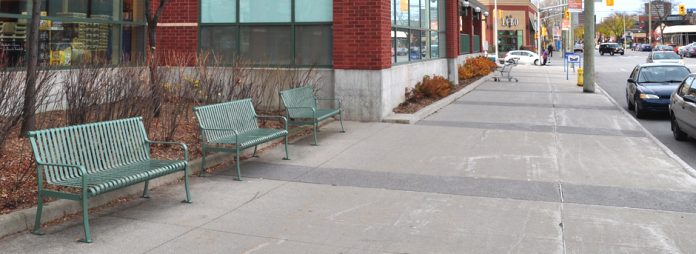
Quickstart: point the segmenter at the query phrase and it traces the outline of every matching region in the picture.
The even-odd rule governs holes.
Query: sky
[[[601,4],[600,2],[595,2],[595,11],[597,16],[597,20],[601,20],[601,17],[610,16],[614,11],[621,12],[632,13],[636,13],[643,10],[645,1],[641,0],[614,0],[614,7],[606,7],[606,0],[602,0]],[[676,12],[676,6],[681,3],[686,4],[686,8],[696,8],[696,0],[673,0],[673,14],[677,13]]]

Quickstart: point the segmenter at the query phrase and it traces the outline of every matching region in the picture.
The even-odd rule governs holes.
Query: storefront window
[[[42,66],[72,66],[80,64],[115,64],[141,61],[144,57],[145,37],[145,24],[141,23],[144,13],[144,8],[142,0],[51,0],[42,2],[42,18],[39,29],[39,61]],[[31,1],[21,0],[0,0],[0,14],[9,14],[20,15],[19,18],[0,18],[1,27],[0,32],[0,56],[3,65],[16,66],[24,65],[23,60],[26,53],[26,42],[30,17],[27,13]],[[114,22],[120,20],[124,22]]]
[[[333,0],[201,0],[207,2],[201,6],[200,51],[209,51],[214,53],[224,61],[228,63],[238,56],[260,65],[301,66],[330,66],[332,62],[332,38]],[[225,1],[225,11],[215,7]],[[238,3],[239,19],[235,19],[235,12]]]
[[[240,22],[245,23],[260,23],[283,22],[291,22],[291,0],[239,0],[240,8]]]
[[[205,23],[229,23],[236,22],[236,0],[201,0],[201,21]]]
[[[333,15],[333,0],[295,0],[295,21],[300,22],[331,22]]]
[[[409,23],[411,27],[415,27],[416,28],[420,27],[420,7],[419,0],[409,0]]]
[[[393,0],[392,5],[394,12],[392,23],[394,28],[392,31],[392,50],[393,62],[400,63],[423,60],[433,58],[438,58],[443,55],[444,41],[439,39],[444,37],[444,31],[440,31],[441,18],[445,16],[443,13],[445,0]]]

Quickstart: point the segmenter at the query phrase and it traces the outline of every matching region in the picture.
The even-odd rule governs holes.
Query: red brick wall
[[[458,4],[458,0],[446,0],[445,13],[446,11],[446,38],[447,58],[457,58],[459,55],[459,23]]]
[[[390,0],[334,0],[333,7],[333,63],[334,69],[356,69],[375,70],[391,68],[391,25]]]
[[[198,27],[199,15],[198,8],[199,0],[169,0],[159,20],[156,37],[157,42],[156,47],[158,51],[159,58],[162,60],[166,59],[166,55],[170,52],[187,53],[194,55],[197,53],[198,45]],[[155,12],[159,4],[159,0],[153,0],[151,10]]]

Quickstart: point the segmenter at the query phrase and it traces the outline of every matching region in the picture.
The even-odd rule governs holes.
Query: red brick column
[[[391,67],[391,27],[390,0],[334,0],[333,7],[333,65],[334,69],[349,69],[372,70],[386,69]]]
[[[156,32],[157,48],[158,56],[161,62],[166,59],[169,52],[175,52],[183,54],[190,54],[196,56],[198,49],[198,42],[199,0],[169,0],[160,18]],[[159,5],[159,0],[153,0],[151,4],[151,9],[154,13]]]
[[[478,19],[474,19],[473,26],[473,35],[478,35],[480,39],[479,42],[479,46],[480,52],[483,52],[483,42],[484,38],[481,37],[482,33],[482,29],[483,21],[482,23],[483,15],[482,13],[486,10],[482,10],[481,13],[478,14]],[[472,50],[473,48],[473,43],[472,45]]]
[[[446,0],[445,13],[446,11],[446,40],[447,54],[447,58],[457,58],[459,55],[459,21],[458,0]]]

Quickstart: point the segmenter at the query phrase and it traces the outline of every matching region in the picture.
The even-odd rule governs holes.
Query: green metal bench
[[[38,204],[33,233],[41,235],[41,217],[44,197],[51,197],[81,201],[84,232],[85,239],[80,240],[88,243],[92,242],[89,224],[88,209],[89,198],[111,191],[139,183],[144,182],[143,198],[148,198],[148,186],[149,180],[175,172],[184,171],[186,198],[183,202],[190,203],[188,155],[187,147],[184,143],[149,141],[141,117],[133,118],[50,129],[29,132],[30,141],[37,166],[38,192]],[[150,144],[159,144],[180,145],[183,150],[183,160],[157,160],[151,158]],[[53,188],[44,188],[44,180],[48,187],[69,187],[79,189],[79,193],[74,193],[54,190]]]
[[[234,153],[235,157],[237,176],[234,180],[241,180],[240,161],[239,157],[241,152],[248,148],[254,147],[253,157],[257,157],[256,154],[258,145],[280,138],[285,138],[285,150],[286,156],[283,160],[289,160],[288,149],[288,142],[287,119],[281,116],[258,116],[254,109],[251,99],[244,99],[229,102],[198,107],[194,108],[195,113],[198,120],[201,133],[202,158],[200,175],[204,173],[206,154],[209,152],[221,152]],[[283,121],[285,129],[260,128],[258,125],[258,119],[265,119],[270,119],[275,118]]]
[[[312,125],[313,127],[314,145],[318,145],[317,139],[318,125],[322,121],[338,115],[341,127],[341,133],[345,132],[342,121],[342,112],[341,101],[336,99],[319,99],[315,96],[311,87],[307,86],[304,87],[296,88],[279,92],[288,117],[290,125],[302,126],[303,125]],[[337,108],[318,108],[318,101],[333,101],[337,103]]]

